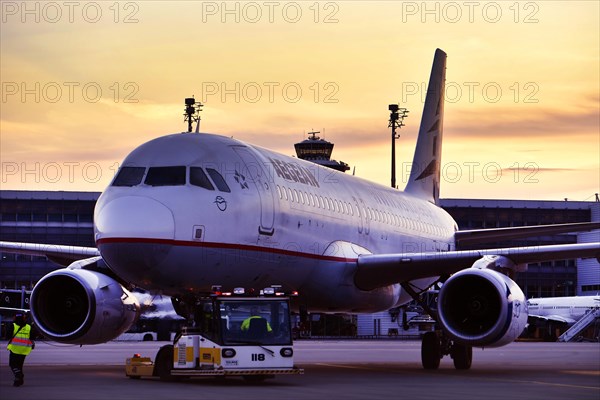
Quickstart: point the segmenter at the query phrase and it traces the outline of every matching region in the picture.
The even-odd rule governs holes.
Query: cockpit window
[[[141,183],[145,171],[145,167],[122,167],[113,182],[112,186],[116,186],[127,187],[135,186]]]
[[[185,185],[186,181],[186,166],[171,166],[169,167],[150,167],[144,183],[153,186],[174,186]]]
[[[190,184],[196,186],[202,187],[209,190],[214,190],[214,188],[206,174],[202,168],[198,167],[190,167]]]
[[[231,192],[230,188],[229,187],[220,173],[214,169],[210,168],[207,168],[206,170],[219,190],[223,192]]]

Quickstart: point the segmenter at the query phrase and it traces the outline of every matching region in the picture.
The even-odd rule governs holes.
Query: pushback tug
[[[244,288],[237,288],[231,293],[222,293],[217,286],[213,293],[200,298],[197,303],[189,325],[177,334],[172,345],[165,345],[159,349],[154,362],[148,357],[142,357],[137,354],[126,360],[126,375],[131,378],[137,378],[155,376],[163,380],[176,380],[177,378],[210,376],[217,377],[240,376],[249,381],[258,381],[284,374],[303,374],[304,370],[294,365],[290,315],[289,295],[277,291],[276,287],[264,288],[258,295],[246,294]]]

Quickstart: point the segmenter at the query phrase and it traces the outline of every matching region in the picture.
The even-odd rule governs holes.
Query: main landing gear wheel
[[[451,354],[454,364],[455,368],[461,370],[465,370],[470,369],[472,361],[472,347],[455,343],[452,347]]]
[[[423,335],[422,342],[421,353],[421,357],[423,368],[428,369],[438,369],[440,364],[441,356],[441,345],[440,340],[436,332],[427,332]]]

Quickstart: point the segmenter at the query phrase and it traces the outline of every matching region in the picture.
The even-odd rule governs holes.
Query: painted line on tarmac
[[[600,370],[564,370],[566,371],[561,371],[562,373],[578,375],[593,376],[600,376]]]
[[[509,379],[495,378],[475,377],[478,379],[503,382],[510,383],[515,383],[526,384],[528,385],[533,384],[545,386],[564,387],[572,388],[585,389],[590,389],[600,391],[600,387],[596,386],[589,386],[569,384],[564,384],[551,382],[547,382],[531,380],[523,380]]]
[[[339,368],[351,369],[364,370],[381,371],[383,369],[379,368],[367,367],[356,366],[341,364],[321,363],[316,363],[312,365],[315,365]]]

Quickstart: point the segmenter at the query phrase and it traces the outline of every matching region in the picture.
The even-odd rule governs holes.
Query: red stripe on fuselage
[[[168,239],[146,238],[103,238],[96,241],[97,246],[104,244],[126,243],[133,244],[161,244],[185,247],[198,247],[211,248],[230,249],[252,251],[290,256],[329,261],[342,262],[356,262],[358,258],[348,258],[307,253],[275,248],[247,245],[227,243],[209,242],[198,242],[178,240]]]

